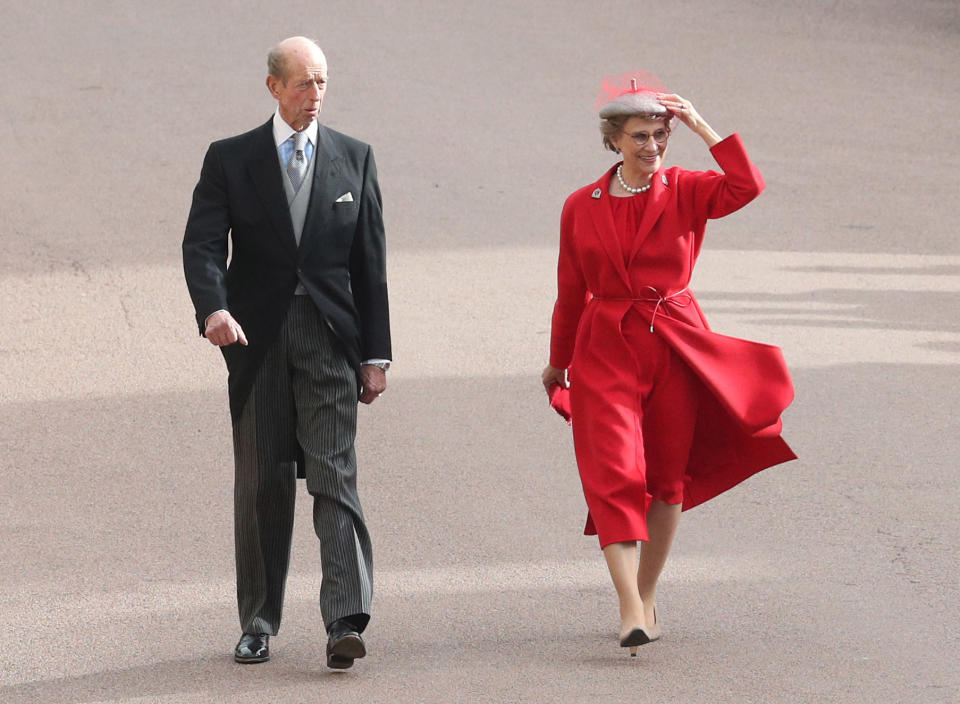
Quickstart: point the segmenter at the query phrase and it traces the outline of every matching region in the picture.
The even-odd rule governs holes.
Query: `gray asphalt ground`
[[[707,702],[960,702],[960,586],[956,415],[960,353],[960,259],[957,194],[960,7],[955,0],[607,2],[282,3],[0,1],[0,479],[0,702]],[[180,239],[206,144],[265,122],[274,108],[263,85],[266,49],[281,37],[315,35],[329,55],[331,81],[322,121],[374,144],[386,202],[396,360],[387,394],[360,414],[361,491],[375,543],[377,593],[367,658],[343,674],[326,670],[318,608],[319,556],[302,485],[285,618],[268,665],[237,667],[229,656],[237,635],[232,540],[232,462],[223,362],[197,334],[180,267]],[[694,285],[715,330],[782,345],[795,377],[798,398],[785,417],[786,436],[802,459],[766,472],[685,517],[659,596],[665,637],[630,660],[616,645],[616,602],[595,539],[580,536],[585,511],[568,428],[548,408],[538,380],[547,352],[560,205],[570,191],[598,177],[614,157],[600,149],[593,104],[601,76],[638,68],[653,70],[723,134],[739,131],[769,184],[764,196],[733,217],[712,224]],[[693,134],[674,136],[667,162],[708,169],[713,160]]]

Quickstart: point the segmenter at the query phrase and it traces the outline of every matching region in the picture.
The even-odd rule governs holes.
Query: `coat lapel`
[[[335,177],[341,172],[343,160],[340,152],[327,129],[322,125],[318,125],[317,139],[318,143],[314,153],[315,164],[310,199],[300,242],[299,257],[301,261],[319,233],[324,231],[323,222],[332,210],[334,199],[340,194],[335,192],[338,186]]]
[[[296,242],[286,196],[284,191],[277,149],[273,141],[272,118],[260,129],[253,146],[253,152],[249,167],[251,176],[258,194],[278,235],[286,246],[296,248]]]
[[[638,230],[634,237],[627,263],[631,263],[636,256],[645,240],[663,212],[669,199],[670,193],[668,180],[662,168],[651,178],[651,187]]]
[[[595,195],[599,190],[599,198],[591,196],[588,201],[592,222],[597,236],[621,279],[629,290],[631,286],[629,277],[626,269],[624,257],[620,247],[612,212],[612,206],[608,199],[614,197],[609,194],[609,182],[614,169],[610,169],[591,189],[591,193]]]

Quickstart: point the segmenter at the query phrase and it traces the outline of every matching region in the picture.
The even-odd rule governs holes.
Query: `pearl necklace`
[[[618,166],[616,173],[619,181],[619,182],[623,189],[631,193],[636,194],[643,193],[650,189],[651,185],[649,182],[646,186],[635,188],[630,187],[625,181],[622,176],[622,164]]]

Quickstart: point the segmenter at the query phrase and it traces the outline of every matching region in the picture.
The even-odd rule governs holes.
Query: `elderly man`
[[[226,361],[235,459],[235,534],[238,606],[243,633],[233,655],[238,663],[254,663],[269,660],[269,637],[279,630],[292,531],[296,476],[303,476],[314,500],[313,519],[321,550],[320,610],[328,633],[327,666],[344,669],[367,653],[362,634],[369,619],[372,590],[371,544],[357,493],[354,444],[358,401],[370,404],[384,391],[391,354],[381,199],[371,147],[317,123],[327,85],[327,62],[318,45],[304,37],[291,37],[269,51],[267,88],[278,105],[274,116],[250,132],[210,144],[194,194],[183,242],[184,271],[201,334],[220,348]]]

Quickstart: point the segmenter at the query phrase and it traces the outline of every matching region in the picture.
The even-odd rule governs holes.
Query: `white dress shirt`
[[[279,150],[282,144],[288,140],[296,131],[281,117],[278,106],[273,118],[273,133],[275,145]],[[312,145],[315,151],[317,145],[318,123],[314,119],[303,131]],[[282,162],[282,167],[286,168],[287,164]],[[307,157],[309,162],[310,156],[308,153]]]

